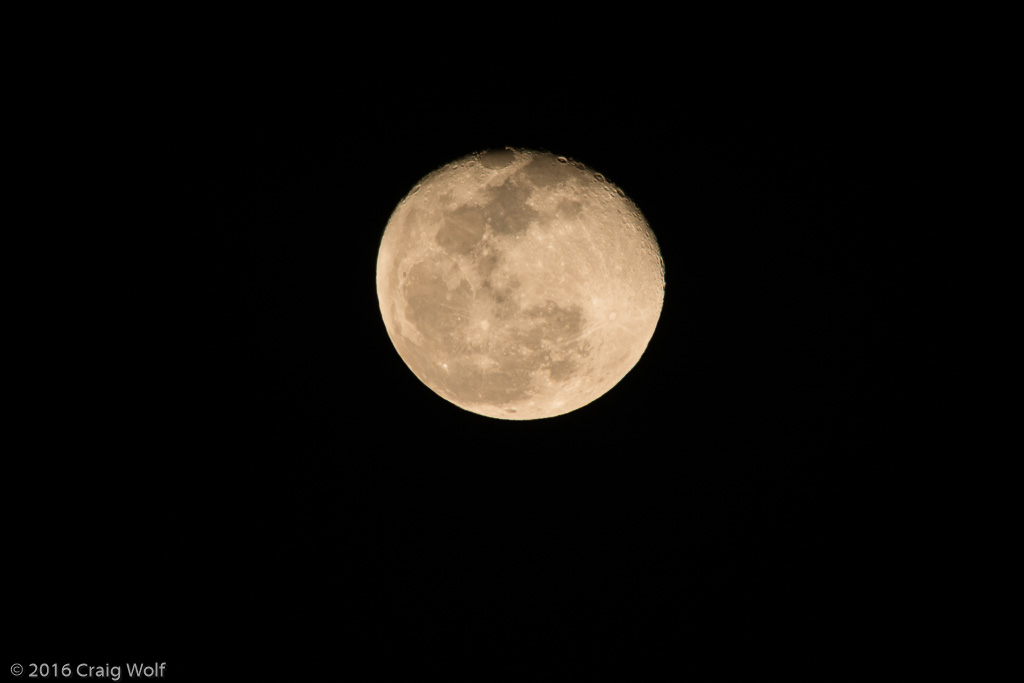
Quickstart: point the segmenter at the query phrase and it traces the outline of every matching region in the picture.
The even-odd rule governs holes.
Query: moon
[[[608,392],[636,365],[653,335],[662,310],[664,294],[664,265],[655,236],[638,208],[621,189],[584,164],[545,152],[507,148],[475,153],[448,164],[424,177],[396,207],[385,229],[377,258],[376,283],[380,310],[390,339],[408,368],[435,393],[463,409],[492,418],[527,420],[554,417],[579,409]]]

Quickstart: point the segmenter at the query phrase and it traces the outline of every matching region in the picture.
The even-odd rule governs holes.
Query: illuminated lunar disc
[[[551,154],[508,148],[468,156],[427,175],[398,205],[388,223],[380,247],[377,266],[377,292],[384,323],[396,350],[415,375],[437,394],[465,410],[491,417],[522,420],[552,417],[581,408],[606,393],[636,365],[652,336],[661,312],[664,293],[664,268],[657,242],[642,214],[620,189],[586,166]]]

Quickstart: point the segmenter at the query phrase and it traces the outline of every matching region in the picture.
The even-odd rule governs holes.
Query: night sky
[[[396,89],[340,86],[327,97],[252,88],[239,107],[228,84],[216,99],[236,106],[196,108],[176,196],[199,205],[197,225],[169,238],[178,285],[166,288],[181,325],[133,359],[136,392],[119,396],[122,436],[108,453],[74,469],[81,482],[105,492],[99,505],[81,493],[36,515],[21,540],[48,558],[21,578],[53,603],[103,611],[120,650],[171,663],[180,676],[201,661],[287,675],[399,671],[526,671],[563,680],[590,668],[686,672],[829,671],[892,647],[880,606],[894,590],[887,562],[895,541],[886,500],[887,435],[900,398],[890,379],[899,339],[888,315],[898,294],[915,194],[921,192],[914,122],[884,95],[819,97],[813,90],[694,93],[681,86],[669,93],[483,89],[451,98],[436,83]],[[390,342],[379,311],[374,280],[378,245],[393,208],[423,175],[466,154],[507,145],[548,151],[584,162],[622,188],[648,218],[666,265],[666,291],[660,322],[640,363],[604,397],[570,414],[540,421],[500,421],[469,413],[436,396],[409,371]],[[113,547],[108,564],[80,563],[72,579],[46,537],[78,551]],[[91,627],[78,616],[60,627],[69,639]]]

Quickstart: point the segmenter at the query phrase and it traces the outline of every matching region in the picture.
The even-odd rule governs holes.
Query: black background
[[[25,641],[55,649],[99,640],[107,651],[171,662],[178,673],[197,667],[288,675],[405,669],[446,673],[517,670],[563,677],[595,667],[719,673],[847,670],[900,647],[893,596],[900,594],[890,431],[901,397],[892,370],[903,350],[892,312],[901,306],[925,140],[913,96],[900,83],[824,92],[815,78],[790,91],[774,87],[696,89],[685,83],[603,89],[571,80],[556,87],[469,87],[419,80],[400,88],[342,82],[315,91],[224,76],[207,83],[186,111],[187,133],[170,169],[172,203],[194,207],[191,222],[156,239],[167,248],[153,259],[174,274],[157,299],[124,286],[108,318],[119,342],[101,341],[100,391],[77,390],[89,402],[54,461],[66,496],[43,506],[22,491],[19,580],[24,587]],[[505,145],[545,150],[584,162],[624,189],[647,216],[666,263],[665,305],[656,332],[639,364],[608,395],[569,415],[528,423],[493,420],[461,410],[433,394],[408,370],[387,338],[374,289],[377,249],[391,210],[423,175],[465,154]]]

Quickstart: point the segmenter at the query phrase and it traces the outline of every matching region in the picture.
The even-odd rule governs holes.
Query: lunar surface
[[[430,173],[398,204],[384,232],[377,263],[377,292],[385,327],[398,353],[414,374],[434,392],[461,408],[489,417],[522,420],[558,416],[585,406],[610,390],[637,364],[656,328],[664,297],[664,266],[655,237],[641,213],[620,189],[583,164],[546,153],[507,148],[470,155]]]

